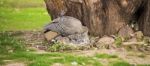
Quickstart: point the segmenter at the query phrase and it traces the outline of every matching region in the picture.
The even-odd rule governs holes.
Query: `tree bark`
[[[140,30],[145,34],[143,35],[150,36],[150,0],[146,0],[148,1],[145,1],[141,7],[140,9],[139,7],[139,18],[138,22],[140,27]]]
[[[88,27],[89,31],[89,34],[95,36],[111,35],[117,33],[119,30],[121,28],[129,23],[135,18],[136,18],[135,20],[139,22],[140,28],[144,33],[145,34],[150,36],[150,9],[148,6],[150,6],[150,5],[148,5],[149,1],[147,0],[45,0],[45,1],[47,8],[48,11],[52,18],[53,19],[54,19],[60,16],[62,12],[65,12],[64,16],[71,16],[76,18],[80,20],[81,20],[82,24]],[[138,11],[141,6],[145,7],[146,10],[143,10],[141,13],[141,14],[146,17],[143,17],[141,15],[137,15]],[[148,1],[148,3],[143,3],[147,1]],[[143,12],[144,11],[146,12]]]

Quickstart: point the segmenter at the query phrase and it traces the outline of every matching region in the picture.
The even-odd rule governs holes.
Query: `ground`
[[[10,41],[10,44],[7,45],[13,44],[19,46],[23,44],[27,45],[26,46],[26,49],[22,51],[18,51],[22,49],[15,46],[12,47],[12,49],[7,49],[3,52],[0,55],[0,64],[3,66],[131,66],[135,65],[140,66],[149,66],[150,62],[150,57],[149,53],[145,53],[134,51],[128,51],[122,48],[112,49],[98,49],[80,50],[72,50],[56,52],[51,52],[45,51],[45,45],[47,45],[44,39],[42,32],[36,31],[28,32],[30,31],[20,32],[15,31],[7,32],[1,33],[0,39],[1,41],[1,44],[4,48],[7,44],[6,43]],[[21,39],[19,43],[20,44],[16,43],[14,39],[20,39]],[[16,52],[13,47],[20,49],[18,50],[16,49]],[[7,52],[9,53],[4,53]],[[11,39],[12,37],[13,39]],[[15,42],[12,42],[13,41]],[[6,45],[3,45],[4,44]]]
[[[115,49],[108,49],[110,50],[104,49],[99,49],[81,50],[66,51],[56,52],[51,52],[45,51],[47,44],[48,43],[44,40],[43,33],[42,29],[45,24],[49,23],[50,19],[45,7],[44,4],[43,0],[0,0],[0,49],[0,66],[150,66],[150,55],[146,53],[131,51],[125,51],[127,50],[121,48]]]

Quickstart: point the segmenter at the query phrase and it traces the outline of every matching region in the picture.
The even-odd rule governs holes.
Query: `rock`
[[[137,39],[139,41],[141,41],[142,40],[144,36],[142,32],[143,31],[137,31],[139,32],[135,32],[134,35]]]
[[[111,37],[102,37],[104,38],[100,38],[96,44],[97,47],[100,48],[109,48],[114,47],[113,44],[114,46],[115,39]]]
[[[127,25],[128,26],[123,27],[119,30],[118,35],[119,36],[123,38],[131,38],[133,36],[134,32],[132,28]]]
[[[100,43],[103,44],[101,43],[107,44],[111,44],[115,42],[114,38],[110,37],[104,37],[100,39],[99,39],[98,43]]]
[[[49,31],[48,33],[47,31],[44,35],[46,40],[49,41],[50,41],[55,38],[58,34],[57,32]]]

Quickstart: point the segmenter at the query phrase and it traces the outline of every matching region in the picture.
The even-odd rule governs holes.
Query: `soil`
[[[7,33],[11,36],[16,37],[14,38],[19,39],[22,43],[26,44],[27,47],[32,48],[30,47],[34,48],[37,48],[39,50],[45,50],[46,49],[46,45],[49,43],[45,40],[44,35],[45,34],[41,31],[8,31],[4,33]],[[21,39],[22,40],[20,40],[20,39]]]

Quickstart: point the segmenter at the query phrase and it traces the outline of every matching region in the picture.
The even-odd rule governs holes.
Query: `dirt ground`
[[[94,56],[96,54],[105,54],[116,55],[120,58],[128,62],[128,63],[136,65],[137,64],[150,64],[150,54],[146,54],[141,52],[133,51],[126,51],[126,50],[122,48],[123,49],[105,49],[93,50],[79,51],[71,52],[76,55],[87,56]],[[104,60],[106,59],[101,59]],[[107,60],[106,62],[108,62]]]
[[[103,54],[103,53],[112,55],[116,55],[120,58],[128,62],[128,63],[136,65],[137,64],[150,64],[150,52],[142,53],[144,52],[134,51],[128,51],[123,48],[119,48],[115,49],[102,49],[86,50],[80,50],[72,51],[68,51],[68,53],[71,53],[75,55],[88,56],[94,56],[96,54]],[[30,32],[7,32],[9,33],[13,36],[17,37],[15,38],[23,39],[23,42],[29,46],[27,47],[34,48],[36,49],[36,53],[40,53],[40,54],[44,53],[48,53],[47,52],[43,50],[46,49],[46,44],[44,43],[47,43],[44,38],[43,33],[39,31],[34,32],[34,31]],[[10,63],[5,66],[25,66],[25,64],[24,63],[14,62],[15,63]],[[100,59],[101,62],[105,62],[103,63],[105,64],[109,63],[109,61],[105,59]]]

